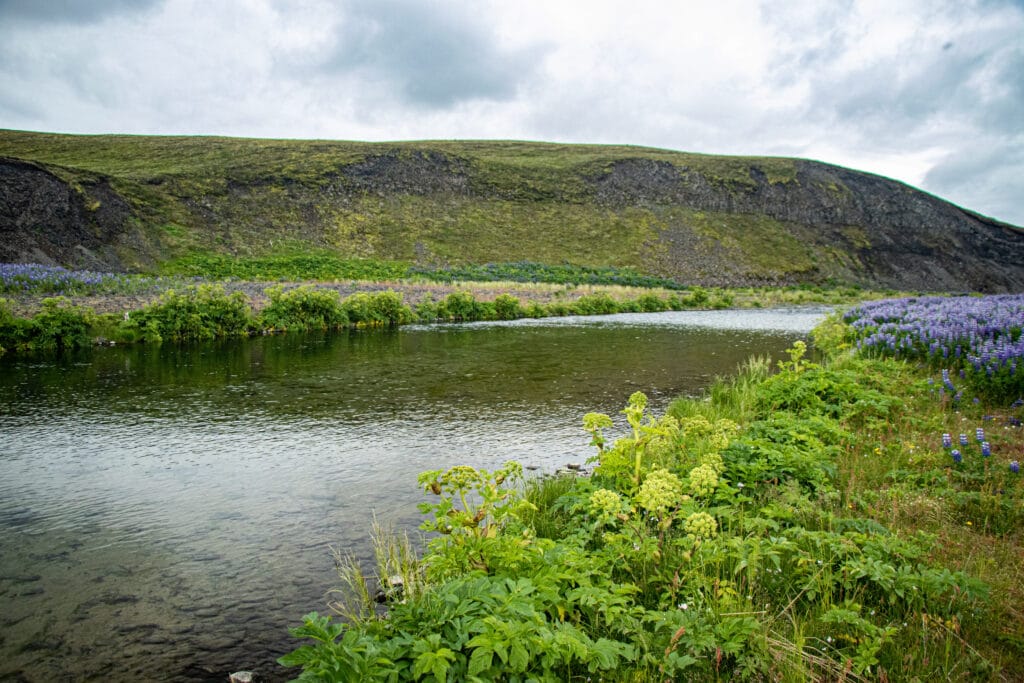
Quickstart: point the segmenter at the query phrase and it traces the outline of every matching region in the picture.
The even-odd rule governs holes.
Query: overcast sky
[[[572,1],[539,0],[0,0],[0,128],[79,133],[191,134],[360,140],[451,139],[489,138],[644,145],[694,152],[808,157],[893,177],[995,218],[1024,226],[1024,0],[765,0]]]

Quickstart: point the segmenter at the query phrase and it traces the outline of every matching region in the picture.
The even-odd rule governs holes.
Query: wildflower
[[[958,464],[962,462],[962,455],[958,449],[954,449],[951,453],[952,458],[954,462]]]
[[[642,485],[637,495],[637,501],[642,508],[648,512],[660,515],[679,504],[682,493],[682,485],[677,476],[664,469],[658,469],[649,473]]]
[[[980,427],[976,428],[976,440],[980,443],[985,441],[985,436],[984,429]]]
[[[984,457],[988,457],[991,456],[991,450],[990,443],[986,441],[981,442],[981,452]]]
[[[685,522],[686,531],[691,535],[697,538],[714,538],[717,534],[717,522],[712,516],[705,512],[697,512],[688,516]]]
[[[942,441],[943,447],[949,449],[952,445],[952,441],[950,433],[942,433]]]
[[[589,511],[600,523],[605,524],[613,523],[617,516],[622,510],[623,504],[620,496],[616,492],[601,488],[595,491],[591,495],[589,501]]]
[[[959,437],[959,441],[961,446],[967,446],[969,442],[968,439],[967,435],[963,433],[961,433]]]
[[[701,465],[692,469],[689,474],[690,492],[697,497],[704,497],[713,493],[718,484],[718,474],[711,465]]]
[[[1009,465],[1010,471],[1015,474],[1019,473],[1020,467],[1019,461],[1013,459]]]
[[[942,369],[942,380],[944,387],[950,391],[954,392],[956,391],[955,387],[951,381],[949,375],[949,369]]]

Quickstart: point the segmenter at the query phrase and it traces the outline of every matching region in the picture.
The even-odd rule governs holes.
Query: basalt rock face
[[[108,270],[138,270],[195,251],[259,256],[287,247],[329,249],[341,255],[403,260],[425,265],[519,261],[629,267],[696,285],[744,285],[834,282],[903,289],[1000,292],[1024,290],[1024,230],[973,213],[901,183],[878,176],[807,160],[701,156],[660,150],[505,142],[367,143],[54,136],[0,131],[0,261],[48,263]]]
[[[67,182],[35,164],[0,158],[0,262],[28,262],[67,266],[79,269],[120,269],[122,264],[117,252],[118,243],[126,234],[127,219],[132,214],[128,204],[102,178],[86,183],[78,191]]]
[[[716,183],[699,171],[642,158],[615,163],[608,172],[591,179],[595,201],[609,205],[684,206],[734,217],[765,216],[780,222],[807,245],[833,258],[833,274],[844,280],[904,289],[1002,291],[1024,290],[1024,230],[973,213],[897,181],[819,162],[796,160],[794,178],[774,184],[755,164],[749,167],[749,182]],[[711,256],[726,273],[733,269],[729,259]],[[677,240],[687,242],[685,229],[673,231]],[[687,246],[682,245],[672,251],[685,251]]]

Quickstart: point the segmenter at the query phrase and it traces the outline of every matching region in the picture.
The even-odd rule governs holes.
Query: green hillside
[[[0,249],[2,261],[47,261],[69,266],[154,271],[215,254],[249,258],[318,251],[344,259],[364,258],[429,268],[517,262],[634,269],[643,274],[698,284],[786,284],[829,281],[900,287],[996,290],[1024,288],[1024,238],[1018,230],[972,214],[894,181],[816,162],[781,158],[713,156],[637,147],[494,141],[469,142],[441,141],[385,143],[242,139],[205,137],[80,136],[0,131],[0,170],[4,191],[0,228],[10,237]]]

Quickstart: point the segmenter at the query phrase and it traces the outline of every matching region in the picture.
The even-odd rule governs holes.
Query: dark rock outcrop
[[[119,269],[121,263],[114,246],[125,233],[126,222],[132,211],[124,199],[112,189],[106,180],[97,179],[76,189],[52,173],[31,163],[8,159],[0,159],[0,262],[31,262],[85,269]]]
[[[698,171],[678,167],[668,162],[640,158],[615,163],[605,174],[590,178],[596,202],[618,207],[674,205],[724,214],[767,216],[786,225],[807,244],[823,248],[835,248],[852,257],[859,267],[838,269],[842,279],[906,289],[1001,291],[1024,291],[1024,230],[980,216],[902,183],[887,178],[812,161],[795,160],[795,179],[773,184],[756,164],[749,166],[749,182],[718,182]],[[737,278],[726,254],[704,254],[726,281]],[[669,251],[682,252],[699,248],[686,235],[673,234],[668,239],[683,243]]]

